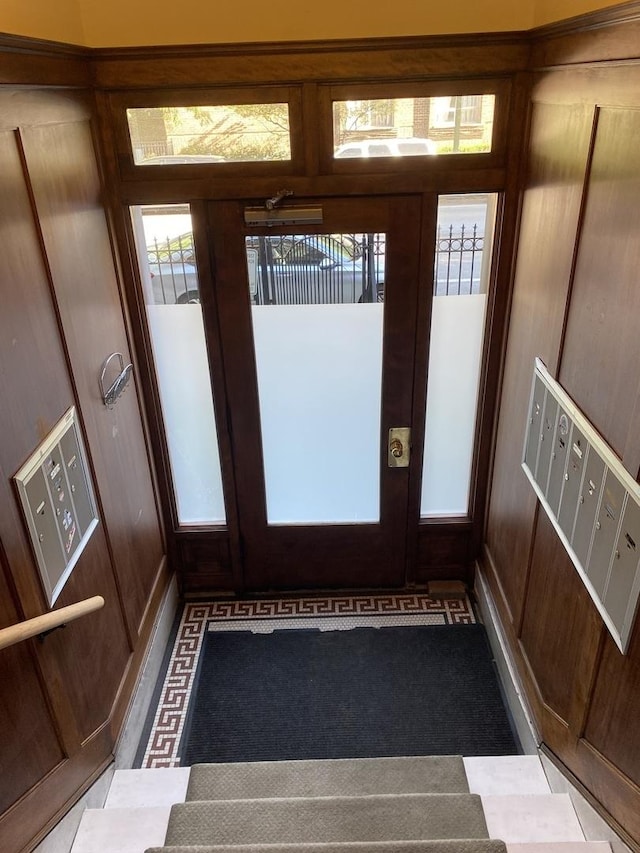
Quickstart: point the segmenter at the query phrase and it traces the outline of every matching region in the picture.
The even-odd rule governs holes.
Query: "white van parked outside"
[[[382,139],[372,139],[362,140],[345,143],[337,148],[334,153],[334,158],[357,158],[413,156],[426,155],[433,155],[437,154],[435,144],[431,139],[410,137],[408,138]]]

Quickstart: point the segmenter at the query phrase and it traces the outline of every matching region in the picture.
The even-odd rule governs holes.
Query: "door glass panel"
[[[127,109],[127,118],[134,163],[141,166],[255,161],[282,161],[291,159],[289,116],[289,105],[285,103],[263,103],[207,106],[161,107]]]
[[[266,490],[268,524],[378,522],[380,515],[380,436],[385,239],[383,234],[317,234],[301,236],[246,237],[246,250],[257,368]]]
[[[398,157],[426,155],[487,153],[491,152],[495,103],[495,94],[475,94],[454,96],[333,101],[334,158]]]
[[[206,349],[203,319],[200,303],[198,274],[193,243],[193,231],[189,205],[167,205],[160,207],[132,207],[131,212],[150,337],[165,428],[179,522],[183,524],[212,524],[226,521],[212,392]]]
[[[477,402],[483,346],[487,296],[495,221],[496,194],[439,196],[429,362],[425,442],[422,483],[421,516],[465,516],[468,512],[470,482],[475,433]]]

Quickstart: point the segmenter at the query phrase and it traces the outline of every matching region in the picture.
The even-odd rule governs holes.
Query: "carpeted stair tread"
[[[343,796],[418,793],[468,793],[469,789],[463,759],[459,756],[420,756],[416,757],[398,757],[322,760],[301,760],[269,762],[232,763],[194,765],[191,769],[186,797],[187,801],[304,797]]]
[[[410,840],[468,839],[489,838],[480,797],[472,794],[407,794],[354,797],[282,798],[223,801],[193,801],[172,806],[165,845],[220,845],[306,843],[360,841],[364,842]]]
[[[323,844],[281,844],[180,846],[155,847],[147,849],[144,853],[507,853],[506,845],[503,841],[487,839],[456,839],[451,840],[370,842],[333,843]]]

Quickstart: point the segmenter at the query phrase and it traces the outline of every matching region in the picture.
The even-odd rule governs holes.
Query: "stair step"
[[[483,796],[482,800],[489,836],[503,839],[507,844],[549,842],[584,842],[585,838],[570,798],[567,794],[532,795]]]
[[[462,840],[450,840],[371,842],[361,842],[322,844],[291,844],[243,845],[171,846],[150,848],[144,853],[508,853],[507,847],[502,841],[486,839]]]
[[[463,760],[470,792],[485,795],[508,795],[516,792],[521,795],[551,794],[551,791],[541,762],[537,755],[517,755],[509,756],[465,757]]]
[[[169,806],[179,802],[184,802],[190,775],[190,768],[137,769],[117,770],[114,775],[104,807],[105,809],[118,808],[135,808]]]
[[[321,760],[301,760],[269,762],[208,764],[193,765],[185,798],[189,801],[306,797],[347,796],[417,793],[469,793],[464,761],[460,756],[430,756]]]
[[[218,844],[222,845],[304,843],[359,841],[366,842],[403,840],[468,839],[489,838],[480,796],[471,794],[408,794],[400,796],[388,795],[331,798],[263,799],[200,802],[194,801],[172,806],[165,845],[169,846]]]
[[[128,808],[88,809],[83,812],[82,818],[70,853],[142,853],[147,847],[163,845],[170,814],[170,807],[158,808]]]
[[[542,843],[512,844],[507,844],[507,853],[611,853],[611,845],[607,842],[550,842]]]

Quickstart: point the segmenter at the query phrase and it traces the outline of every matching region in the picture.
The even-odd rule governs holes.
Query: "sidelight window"
[[[469,504],[486,313],[497,200],[497,194],[445,195],[439,197],[432,309],[421,505],[421,517],[467,516]]]
[[[220,524],[225,522],[225,511],[213,400],[200,299],[200,285],[193,241],[192,217],[188,205],[171,204],[159,206],[134,206],[131,210],[144,301],[173,480],[178,522],[182,524]]]

